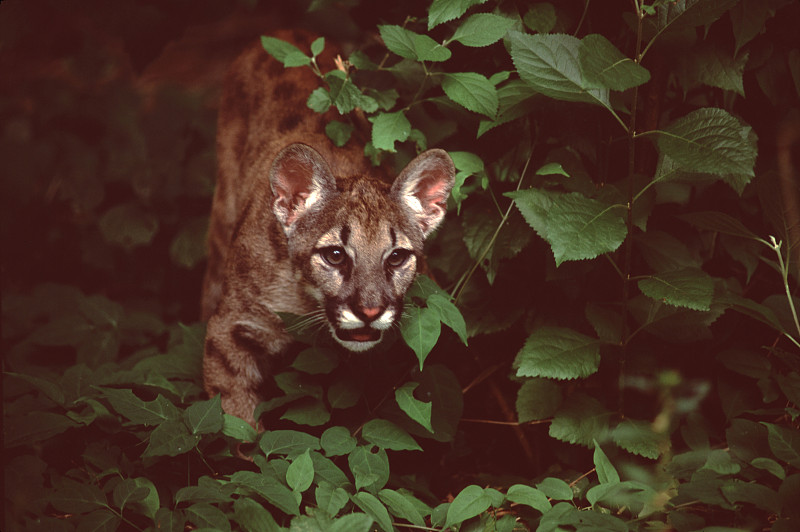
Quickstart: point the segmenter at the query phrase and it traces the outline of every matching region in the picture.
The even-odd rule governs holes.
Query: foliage
[[[21,150],[24,128],[46,131],[31,150],[69,154],[37,162],[58,176],[57,197],[84,264],[109,284],[119,274],[138,290],[101,290],[98,281],[79,275],[3,286],[6,529],[391,530],[395,529],[522,530],[795,530],[800,522],[800,324],[797,319],[797,231],[784,217],[779,178],[763,138],[776,135],[765,108],[788,112],[800,91],[800,62],[786,25],[799,8],[787,2],[693,0],[597,6],[581,3],[435,0],[413,16],[361,29],[379,35],[385,47],[364,47],[347,56],[343,69],[324,70],[316,59],[329,43],[318,38],[308,50],[265,36],[262,46],[288,68],[311,68],[322,83],[308,98],[308,107],[320,113],[334,106],[343,116],[325,131],[340,146],[367,125],[365,157],[398,167],[429,145],[447,148],[458,170],[447,221],[430,245],[429,266],[437,281],[421,276],[410,292],[399,335],[367,356],[343,354],[292,316],[283,317],[305,346],[274,374],[275,396],[257,408],[270,430],[259,434],[200,391],[203,326],[176,323],[190,314],[158,296],[170,279],[124,268],[159,253],[178,272],[197,271],[205,218],[175,209],[191,197],[209,198],[207,152],[174,145],[183,135],[147,125],[146,105],[129,96],[144,118],[112,120],[101,154],[22,113],[5,133]],[[209,133],[191,119],[200,107],[187,105],[179,121],[201,138]],[[111,87],[103,110],[119,114],[122,88]],[[61,225],[44,232],[57,241],[68,232]],[[60,97],[38,89],[60,103],[79,92],[65,89]],[[324,15],[341,8],[314,1]]]

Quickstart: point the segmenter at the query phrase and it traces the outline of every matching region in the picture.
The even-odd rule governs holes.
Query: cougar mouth
[[[366,326],[361,328],[351,329],[336,329],[335,334],[338,339],[344,342],[368,342],[372,343],[381,340],[381,331]]]

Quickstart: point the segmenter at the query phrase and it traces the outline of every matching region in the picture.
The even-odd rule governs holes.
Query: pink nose
[[[376,318],[383,310],[381,307],[362,307],[361,312],[367,319],[372,320]]]

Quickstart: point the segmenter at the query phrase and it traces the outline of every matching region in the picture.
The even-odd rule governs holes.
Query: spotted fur
[[[217,146],[219,167],[209,232],[209,262],[204,283],[203,313],[208,322],[204,361],[205,389],[212,396],[220,393],[224,410],[255,425],[254,408],[264,397],[264,385],[269,376],[269,356],[285,351],[292,342],[276,312],[318,317],[339,344],[352,351],[365,351],[377,344],[401,315],[403,296],[416,275],[424,239],[442,220],[454,173],[452,162],[444,150],[429,150],[416,157],[391,184],[363,158],[363,144],[353,140],[340,149],[333,145],[323,131],[325,121],[306,107],[305,98],[319,83],[309,69],[285,69],[258,47],[250,48],[234,63],[227,78],[220,107]],[[275,35],[307,49],[311,37],[300,33]],[[317,60],[323,63],[333,58],[323,56]]]

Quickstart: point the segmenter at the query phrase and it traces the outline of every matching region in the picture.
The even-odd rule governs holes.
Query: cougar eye
[[[344,249],[340,247],[329,247],[321,250],[320,253],[322,257],[329,265],[334,266],[342,266],[346,259],[346,253]]]
[[[391,267],[396,268],[401,266],[404,264],[411,253],[409,250],[403,249],[394,249],[386,259],[386,264]]]

